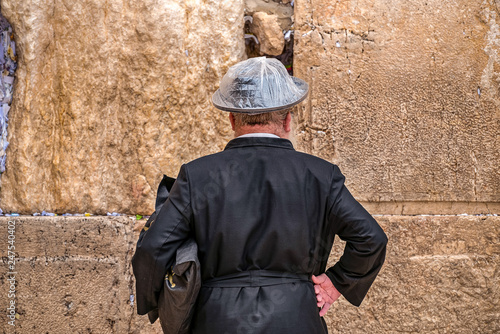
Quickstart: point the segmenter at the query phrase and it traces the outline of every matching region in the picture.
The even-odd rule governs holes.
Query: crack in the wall
[[[327,50],[325,44],[325,39],[323,33],[320,31],[318,31],[319,36],[320,35],[322,42],[322,46],[324,51],[327,52]]]
[[[474,198],[477,200],[477,184],[478,172],[477,165],[478,167],[478,162],[476,157],[473,151],[471,152],[471,156],[473,163],[473,169],[474,171],[472,181]]]
[[[305,124],[303,128],[305,130],[310,130],[318,132],[323,131],[321,132],[326,132],[330,129],[327,127],[322,127],[313,125],[309,125]]]
[[[0,85],[0,139],[0,173],[5,172],[6,155],[6,151],[9,144],[7,140],[8,113],[11,107],[13,96],[13,91],[15,76],[15,72],[17,68],[17,64],[16,45],[14,41],[13,28],[0,12],[0,70],[1,74]]]
[[[371,37],[370,38],[370,34],[375,32],[375,30],[371,29],[369,29],[365,31],[358,31],[342,28],[344,29],[337,29],[334,28],[330,29],[321,29],[321,33],[326,34],[333,35],[331,34],[341,35],[345,35],[345,41],[347,44],[349,35],[353,35],[359,38],[359,40],[366,42],[370,42],[375,43],[375,39]],[[318,27],[312,26],[310,26],[315,28],[310,30],[314,30]]]
[[[492,3],[492,0],[486,0],[482,3],[484,7],[483,14],[486,19],[485,23],[490,27],[486,35],[486,45],[484,49],[485,52],[488,56],[488,61],[481,78],[481,90],[486,91],[495,105],[500,109],[500,101],[497,97],[499,92],[498,83],[495,83],[494,76],[496,75],[500,75],[500,73],[495,73],[495,64],[500,64],[500,27],[497,21],[498,16],[498,2]],[[493,5],[495,6],[496,10],[490,10]]]
[[[293,76],[293,57],[294,35],[294,8],[292,3],[283,3],[260,0],[248,0],[245,2],[244,17],[245,41],[247,57],[250,58],[264,56],[280,60],[287,69],[289,74]]]
[[[46,249],[44,249],[45,253],[43,257],[36,256],[26,257],[20,257],[16,258],[16,261],[21,262],[28,262],[32,263],[41,262],[45,262],[45,264],[57,262],[93,262],[115,264],[119,264],[121,258],[114,256],[99,257],[95,256],[75,255],[52,256],[48,255]]]

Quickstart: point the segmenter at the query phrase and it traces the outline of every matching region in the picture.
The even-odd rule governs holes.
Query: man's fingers
[[[322,318],[326,314],[331,305],[332,304],[326,303],[325,303],[321,309],[319,314]]]
[[[321,317],[327,314],[328,310],[332,304],[336,301],[341,294],[338,292],[326,274],[322,274],[318,276],[312,275],[312,280],[314,284],[314,290],[316,295],[317,301],[317,305],[320,309],[319,313]]]
[[[325,274],[322,274],[318,276],[312,275],[311,279],[312,278],[313,283],[321,285],[325,280],[326,279],[322,276]]]

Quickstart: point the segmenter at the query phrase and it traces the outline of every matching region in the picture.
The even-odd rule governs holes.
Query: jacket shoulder
[[[195,171],[208,170],[215,168],[217,166],[222,166],[236,161],[240,161],[249,164],[253,161],[263,157],[263,155],[268,155],[278,167],[281,158],[285,165],[293,166],[297,168],[313,169],[327,174],[340,172],[338,166],[322,158],[306,153],[294,150],[284,150],[277,148],[247,147],[243,150],[237,149],[227,150],[204,156],[191,161],[185,164],[189,170]]]
[[[202,167],[226,160],[228,158],[224,157],[227,156],[226,151],[223,151],[219,152],[203,156],[200,157],[186,163],[184,164],[189,168],[195,168]]]

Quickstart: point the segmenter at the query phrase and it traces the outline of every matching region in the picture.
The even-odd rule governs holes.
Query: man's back
[[[324,271],[333,238],[330,225],[327,221],[328,206],[332,204],[337,189],[331,187],[335,181],[342,183],[343,179],[334,165],[312,156],[295,152],[289,140],[274,138],[238,138],[231,141],[223,152],[198,159],[184,166],[191,188],[191,200],[193,211],[193,230],[198,246],[203,280],[239,273],[252,272],[277,275],[274,279],[268,278],[253,283],[246,281],[233,287],[203,287],[199,298],[194,321],[194,333],[326,333],[326,326],[319,316],[313,286],[307,277]],[[307,279],[290,281],[286,273],[304,274]]]
[[[183,167],[190,189],[190,199],[192,210],[191,228],[198,244],[203,281],[209,282],[215,278],[219,282],[221,276],[230,278],[225,283],[207,284],[202,288],[195,315],[194,333],[221,333],[239,328],[245,333],[327,333],[324,321],[319,317],[313,285],[307,278],[324,272],[335,234],[352,221],[362,221],[367,234],[383,233],[373,219],[350,195],[344,185],[344,178],[336,166],[319,158],[295,151],[289,140],[277,138],[237,138],[231,141],[223,152],[198,159]],[[234,274],[247,272],[277,277],[257,280],[250,276],[235,282]],[[302,274],[307,279],[297,280],[284,275],[288,273]]]
[[[335,166],[321,159],[294,151],[289,140],[274,138],[238,138],[231,141],[223,152],[198,159],[184,166],[190,183],[194,233],[198,244],[203,280],[242,271],[263,269],[311,274],[323,270],[334,238],[327,223],[327,211],[340,189],[331,188],[335,180],[341,187],[343,178]],[[328,239],[327,243],[316,243],[320,239]]]

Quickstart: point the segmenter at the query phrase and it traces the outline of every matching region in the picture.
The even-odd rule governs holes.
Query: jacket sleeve
[[[338,291],[352,304],[356,306],[360,305],[381,268],[384,261],[386,252],[387,236],[375,220],[352,196],[344,184],[345,179],[338,167],[334,165],[334,173],[330,196],[331,200],[329,215],[329,220],[333,227],[333,232],[346,242],[344,252],[339,261],[332,267],[325,272]]]
[[[180,246],[189,236],[192,216],[189,183],[186,169],[183,164],[167,200],[158,213],[156,218],[151,224],[144,236],[138,243],[132,261],[133,270],[136,281],[136,292],[137,308],[138,314],[143,315],[158,308],[158,298],[164,282],[164,278],[168,268],[174,263],[176,251]]]

